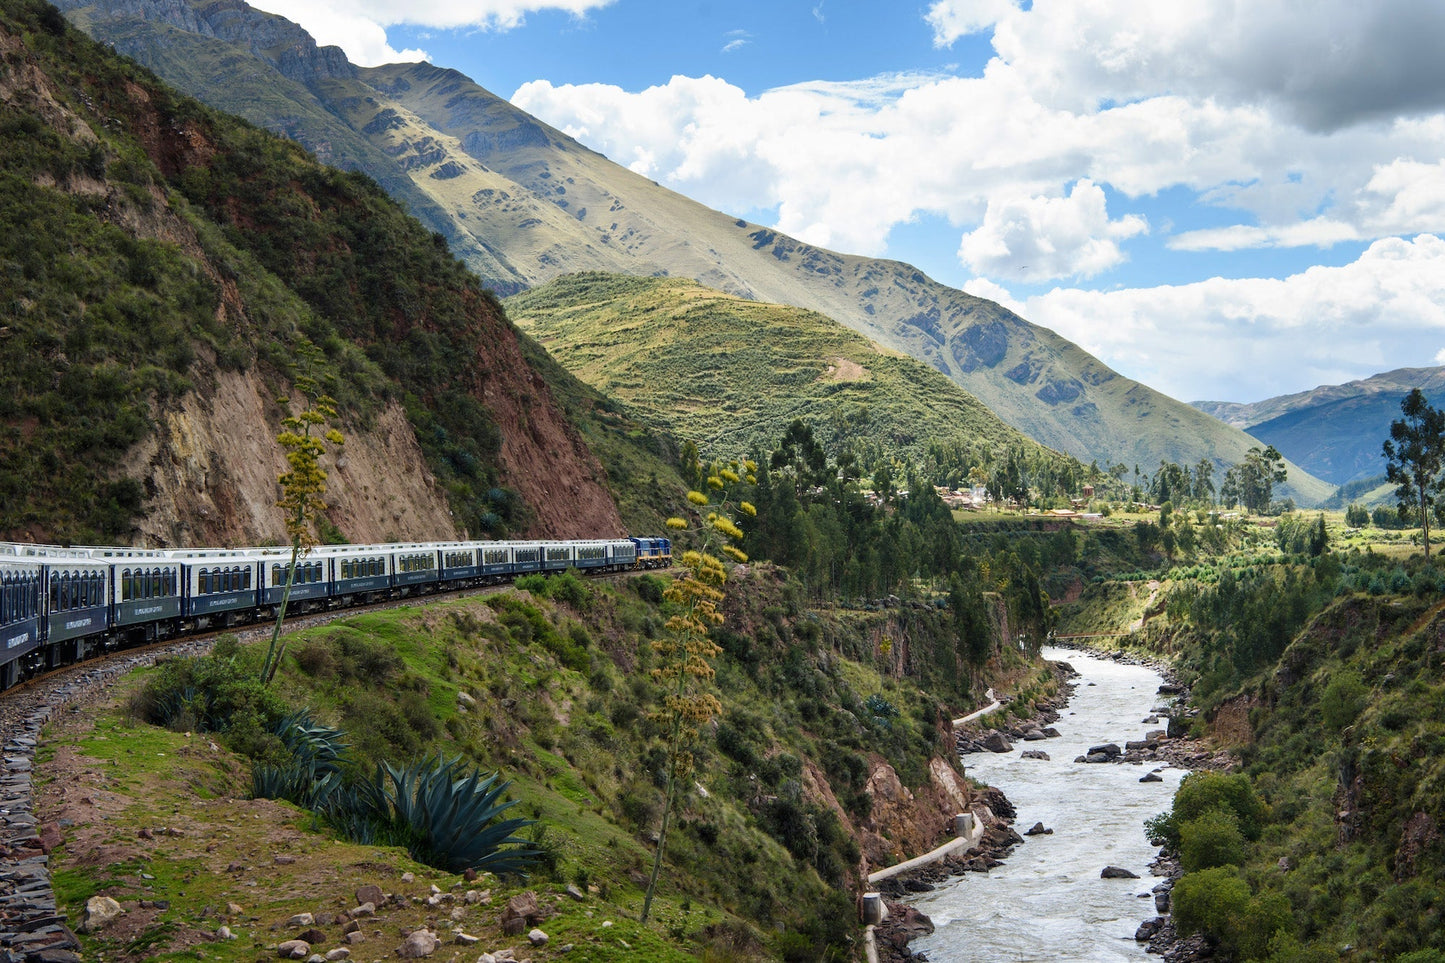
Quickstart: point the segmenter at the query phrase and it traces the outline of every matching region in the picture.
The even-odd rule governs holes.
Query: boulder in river
[[[1032,836],[1054,834],[1052,829],[1045,828],[1041,821],[1036,823],[1023,834],[1026,836]]]
[[[1108,879],[1139,879],[1138,875],[1124,868],[1113,866],[1106,866],[1101,873],[1101,878]]]
[[[997,753],[1006,753],[1012,751],[1012,745],[1004,735],[996,730],[992,730],[982,739],[982,745],[989,751]]]

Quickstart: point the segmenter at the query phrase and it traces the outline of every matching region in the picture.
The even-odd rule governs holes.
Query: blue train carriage
[[[604,540],[607,554],[607,571],[629,571],[635,567],[637,559],[636,544],[629,538],[614,539]]]
[[[24,676],[26,664],[41,645],[41,629],[42,566],[39,561],[20,558],[12,554],[0,555],[0,689],[10,688]]]
[[[258,551],[217,550],[175,552],[172,556],[181,562],[184,583],[183,612],[199,628],[220,625],[228,626],[252,620],[259,605],[260,569],[265,557]]]
[[[351,605],[357,598],[370,599],[382,593],[389,593],[392,586],[392,566],[393,556],[389,546],[371,545],[327,546],[316,551],[329,557],[332,568],[333,595],[342,605]]]
[[[576,543],[567,541],[545,541],[541,543],[542,553],[542,570],[549,572],[560,572],[576,566],[575,552]]]
[[[607,540],[584,540],[571,543],[573,556],[573,566],[582,571],[592,571],[607,570],[611,568],[610,547],[611,543]]]
[[[432,544],[393,545],[394,586],[407,594],[418,594],[434,589],[439,579],[440,551]]]
[[[479,544],[475,542],[448,542],[438,544],[441,565],[440,578],[443,582],[465,581],[480,578],[484,572],[479,553]]]
[[[58,555],[47,558],[43,567],[44,583],[41,587],[45,649],[44,667],[51,668],[83,659],[94,653],[105,638],[111,626],[111,563],[79,554],[67,557]]]
[[[517,575],[541,571],[543,567],[543,555],[545,542],[516,542],[511,544],[513,561],[512,574]]]
[[[183,613],[183,596],[182,567],[179,561],[156,554],[140,554],[127,557],[114,557],[110,559],[114,584],[114,627],[134,641],[153,641],[173,634]]]
[[[516,570],[513,555],[515,543],[499,542],[477,542],[477,554],[483,578],[490,582],[502,582],[512,577]]]
[[[296,559],[294,580],[291,575],[292,553],[288,548],[260,552],[259,563],[261,605],[274,609],[280,606],[284,596],[289,613],[306,612],[325,607],[326,601],[332,594],[332,558],[312,550]],[[287,580],[291,580],[290,595],[286,594]]]

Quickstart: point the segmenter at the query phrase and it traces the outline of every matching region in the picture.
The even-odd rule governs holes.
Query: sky
[[[853,0],[262,0],[254,5],[288,17],[362,65],[424,59],[459,72],[613,160],[701,202],[832,250],[906,261],[943,283],[992,299],[1073,341],[1118,371],[1179,399],[1248,402],[1399,368],[1445,364],[1445,7],[1445,0]]]

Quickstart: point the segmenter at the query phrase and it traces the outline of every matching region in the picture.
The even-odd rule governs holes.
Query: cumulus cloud
[[[1103,189],[1086,179],[1078,181],[1066,197],[1007,198],[997,203],[990,199],[981,227],[964,236],[958,257],[975,272],[1028,281],[1064,277],[1090,278],[1120,263],[1125,257],[1117,241],[1148,231],[1147,221],[1133,214],[1111,222]]]
[[[948,47],[961,37],[982,32],[992,27],[1004,18],[1018,10],[1016,0],[939,0],[931,4],[925,16],[925,20],[933,30],[935,47]]]
[[[1025,75],[1028,86],[1046,100],[1086,111],[1108,102],[1124,102],[1169,92],[1198,99],[1213,98],[1240,103],[1274,102],[1293,120],[1313,130],[1330,131],[1361,122],[1435,110],[1445,104],[1445,60],[1438,56],[1438,38],[1445,33],[1445,5],[1414,0],[1314,0],[1310,3],[1259,3],[1252,0],[1200,0],[1188,3],[1159,3],[1154,0],[1036,0],[1028,11],[1015,11],[999,19],[993,42],[1000,59]],[[977,0],[944,0],[930,9],[930,21],[939,7],[973,9]]]
[[[1059,289],[1026,300],[1022,314],[1083,346],[1121,372],[1183,400],[1255,401],[1308,385],[1337,383],[1374,372],[1421,364],[1445,335],[1445,240],[1424,233],[1412,239],[1389,238],[1374,242],[1354,262],[1338,267],[1317,266],[1286,278],[1214,279],[1189,284],[1107,291]]]

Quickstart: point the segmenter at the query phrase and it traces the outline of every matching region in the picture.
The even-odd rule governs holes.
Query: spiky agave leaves
[[[327,810],[333,797],[342,787],[341,757],[350,746],[343,742],[344,731],[315,722],[306,707],[282,717],[272,729],[292,753],[291,762],[286,766],[256,765],[252,771],[252,798],[284,799],[310,810],[320,812]]]
[[[466,774],[460,757],[444,758],[440,753],[400,767],[380,763],[373,778],[343,796],[351,813],[336,812],[331,818],[339,826],[358,820],[373,823],[379,837],[403,839],[414,859],[454,873],[470,868],[478,871],[521,874],[540,854],[529,841],[514,834],[535,821],[501,816],[518,801],[501,801],[511,782],[499,782],[499,773],[484,774],[477,768]]]

